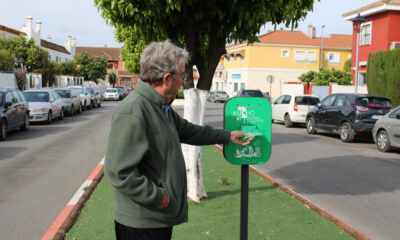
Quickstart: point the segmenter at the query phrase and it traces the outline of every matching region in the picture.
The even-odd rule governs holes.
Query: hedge
[[[393,105],[396,106],[400,105],[400,49],[394,49],[396,50],[383,51],[375,53],[370,54],[368,58],[367,70],[366,74],[368,87],[368,92],[373,95],[377,95],[389,97],[392,101]]]

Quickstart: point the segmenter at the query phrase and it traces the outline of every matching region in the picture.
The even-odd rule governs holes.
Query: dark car
[[[313,108],[307,113],[306,122],[307,132],[310,134],[315,134],[318,129],[338,132],[342,141],[345,142],[353,142],[355,135],[360,135],[371,136],[372,130],[376,121],[391,110],[392,106],[391,100],[385,97],[362,94],[350,94],[344,93],[342,94],[333,94],[325,98]]]
[[[20,91],[12,89],[0,89],[0,140],[5,140],[9,131],[17,128],[21,128],[21,130],[29,130],[29,111],[28,104],[23,95]]]
[[[238,98],[239,97],[264,97],[263,93],[259,90],[242,89],[237,93]]]
[[[88,90],[91,96],[91,100],[90,102],[91,108],[101,107],[101,97],[100,93],[96,88],[88,87]]]

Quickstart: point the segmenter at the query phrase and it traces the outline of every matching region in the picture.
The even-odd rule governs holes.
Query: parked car
[[[13,89],[4,88],[6,89],[0,89],[0,140],[5,140],[7,136],[7,132],[11,131],[11,130],[19,128],[22,130],[29,130],[29,111],[28,104],[23,95],[20,91]]]
[[[55,89],[55,90],[59,95],[61,98],[63,102],[64,108],[64,113],[68,114],[72,116],[76,113],[80,113],[82,112],[82,108],[80,95],[77,89],[73,88],[63,88],[61,89]]]
[[[119,96],[119,100],[121,100],[125,98],[125,94],[123,90],[124,89],[118,88],[116,88],[118,92]]]
[[[89,87],[87,88],[89,92],[91,97],[90,104],[91,108],[101,107],[101,98],[100,94],[98,90],[94,88]]]
[[[263,93],[259,90],[242,89],[238,91],[237,96],[240,97],[264,97]]]
[[[75,88],[79,92],[81,100],[82,110],[84,111],[91,108],[91,103],[90,105],[91,100],[91,96],[87,88],[86,87],[78,86],[69,86],[69,88]]]
[[[122,99],[126,97],[128,94],[128,92],[125,86],[115,86],[115,88],[120,89],[122,92]]]
[[[376,122],[372,131],[373,135],[374,142],[375,142],[379,150],[383,152],[389,152],[393,147],[400,148],[400,106],[397,107],[387,114],[383,116]]]
[[[60,96],[52,89],[37,89],[33,90],[27,90],[23,92],[25,97],[28,102],[30,114],[30,122],[40,122],[44,121],[48,123],[48,124],[52,123],[53,119],[58,117],[58,119],[62,120],[64,119],[64,115],[63,102]]]
[[[352,142],[356,135],[364,135],[371,136],[372,130],[376,121],[384,115],[389,112],[392,107],[391,100],[385,97],[362,94],[352,94],[344,93],[342,94],[333,94],[325,98],[313,108],[310,111],[307,115],[306,122],[307,132],[310,134],[315,134],[318,129],[330,131],[335,131],[339,133],[340,137],[343,142]]]
[[[118,89],[114,88],[107,88],[104,94],[104,99],[107,100],[120,100],[120,95]]]
[[[207,100],[211,102],[224,102],[228,101],[229,97],[229,95],[224,91],[211,91],[208,96]]]
[[[320,102],[319,98],[317,96],[307,95],[299,94],[301,95],[291,94],[287,94],[285,95],[281,95],[277,100],[272,103],[272,121],[277,121],[284,122],[286,127],[292,127],[294,123],[305,123],[306,117],[310,109]]]
[[[133,92],[134,89],[131,87],[126,87],[127,93],[128,95]]]

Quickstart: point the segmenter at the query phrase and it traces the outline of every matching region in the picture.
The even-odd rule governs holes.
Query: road
[[[381,153],[371,141],[363,141],[359,140],[350,144],[341,142],[338,136],[334,134],[328,134],[308,135],[304,127],[285,128],[282,124],[273,124],[272,131],[272,153],[271,158],[266,164],[253,166],[256,168],[274,178],[318,206],[330,212],[345,222],[373,239],[398,240],[400,235],[399,225],[400,221],[400,151],[392,153]],[[223,127],[223,104],[213,104],[209,103],[205,123],[217,127]]]
[[[40,239],[55,219],[84,181],[103,158],[105,153],[106,143],[109,130],[112,111],[119,102],[104,102],[101,108],[92,109],[81,114],[55,121],[51,125],[41,124],[33,124],[28,132],[17,131],[11,132],[6,140],[0,143],[0,239],[24,240],[29,239]]]
[[[254,166],[271,176],[320,207],[330,212],[350,225],[374,239],[396,240],[400,234],[398,226],[400,219],[400,153],[380,153],[372,143],[367,141],[360,141],[350,144],[342,143],[337,136],[332,134],[308,135],[303,127],[286,128],[279,124],[273,124],[272,143],[272,157],[266,164]],[[36,124],[27,132],[16,131],[9,134],[9,138],[4,142],[0,142],[0,239],[39,239],[55,219],[90,173],[104,156],[112,111],[119,102],[106,102],[99,108],[90,110],[73,117],[68,117],[62,121],[55,121],[52,125]],[[223,127],[223,104],[208,103],[205,119],[206,124],[221,128]],[[182,106],[174,106],[178,112],[182,114]]]

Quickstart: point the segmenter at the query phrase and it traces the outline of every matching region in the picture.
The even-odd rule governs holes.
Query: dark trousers
[[[115,221],[114,220],[115,225],[115,229],[116,237],[117,240],[171,240],[173,227],[159,228],[148,229],[138,228],[129,227],[121,224]]]

